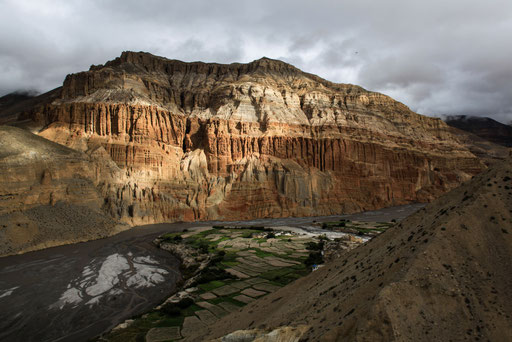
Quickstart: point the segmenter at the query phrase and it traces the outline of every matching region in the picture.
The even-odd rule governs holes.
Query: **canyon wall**
[[[420,201],[430,201],[481,171],[485,167],[457,138],[441,120],[416,114],[404,105],[386,96],[349,84],[335,84],[301,71],[286,63],[265,58],[246,64],[187,63],[154,56],[146,53],[124,52],[120,57],[103,65],[91,67],[89,71],[68,75],[62,87],[18,115],[19,125],[30,128],[42,137],[82,152],[103,151],[94,161],[95,165],[113,163],[118,171],[96,173],[94,183],[102,201],[101,208],[115,218],[130,224],[185,220],[245,219],[249,218],[337,214]]]

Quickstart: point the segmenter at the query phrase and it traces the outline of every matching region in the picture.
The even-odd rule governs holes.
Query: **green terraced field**
[[[197,250],[197,255],[207,253],[214,257],[205,272],[205,276],[200,278],[190,295],[194,303],[182,308],[174,304],[165,304],[166,308],[156,309],[139,317],[127,328],[115,330],[98,339],[102,341],[143,341],[151,328],[154,333],[163,333],[165,327],[179,327],[179,336],[186,336],[198,329],[204,328],[230,312],[234,311],[251,301],[267,294],[307,274],[311,271],[304,263],[310,253],[306,251],[307,245],[318,240],[314,238],[290,234],[282,236],[267,238],[268,230],[258,229],[217,227],[208,230],[166,234],[162,236],[164,243],[180,243]]]

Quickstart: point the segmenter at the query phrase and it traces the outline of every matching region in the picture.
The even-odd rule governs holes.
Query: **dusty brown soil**
[[[0,216],[0,256],[16,254],[57,246],[108,237],[130,227],[126,225],[121,225],[109,216],[98,210],[94,210],[88,207],[64,202],[59,202],[54,205],[43,205],[31,208],[22,212],[16,212]]]
[[[476,176],[469,182],[445,195],[371,241],[321,269],[262,299],[249,304],[240,311],[225,317],[212,327],[207,335],[193,336],[190,341],[201,341],[223,336],[235,330],[287,326],[309,325],[310,328],[300,341],[472,341],[512,341],[512,274],[509,269],[512,258],[512,160],[508,160]]]
[[[108,238],[81,243],[61,246],[28,253],[0,258],[0,341],[85,341],[111,329],[118,324],[129,318],[147,311],[161,303],[174,292],[179,262],[166,251],[156,248],[151,241],[161,234],[214,225],[235,224],[231,222],[197,222],[195,223],[172,223],[141,226],[130,229]],[[50,308],[67,289],[68,284],[83,275],[84,267],[90,264],[97,268],[101,266],[106,257],[117,253],[130,260],[142,256],[149,256],[160,261],[160,266],[169,270],[168,280],[159,284],[159,288],[126,288],[123,282],[119,282],[116,288],[124,291],[121,296],[107,296],[105,301],[96,306],[89,306],[85,300],[80,303],[78,307],[69,306],[56,310]],[[328,217],[266,219],[243,222],[235,222],[237,226],[249,227],[253,225],[264,226],[277,226],[310,227],[312,220],[321,220],[332,221],[342,218],[338,216]],[[418,205],[409,205],[344,216],[347,219],[362,219],[369,218],[381,220],[399,220],[418,209]],[[42,210],[48,210],[48,220],[59,220],[47,207],[33,209],[38,213]],[[91,225],[96,221],[90,219]],[[77,220],[83,219],[78,215]]]
[[[22,129],[0,125],[0,256],[10,255],[43,248],[101,238],[115,234],[130,226],[120,224],[103,210],[104,200],[96,185],[95,174],[103,173],[92,160],[90,156],[50,141]]]

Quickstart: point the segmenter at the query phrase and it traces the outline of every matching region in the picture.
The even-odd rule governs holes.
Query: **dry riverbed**
[[[190,229],[184,234],[196,234],[212,229],[213,225],[249,229],[253,226],[262,226],[299,234],[316,242],[316,236],[326,234],[332,240],[324,245],[324,258],[336,257],[342,249],[358,243],[342,237],[348,234],[337,229],[322,229],[323,222],[338,222],[342,220],[365,223],[378,221],[389,222],[394,219],[399,221],[422,207],[421,203],[356,214],[314,217],[258,219],[249,221],[221,222],[167,223],[135,227],[108,238],[70,245],[61,246],[14,256],[0,258],[0,341],[61,341],[87,341],[111,329],[131,317],[141,317],[144,312],[155,319],[147,319],[147,327],[135,335],[141,340],[145,340],[148,330],[157,326],[169,328],[175,331],[182,328],[182,323],[171,325],[168,320],[176,321],[176,317],[163,316],[155,307],[161,304],[182,286],[179,261],[169,252],[151,242],[163,234]],[[275,286],[280,286],[285,283],[243,272],[243,261],[227,259],[223,268],[237,270],[251,278],[228,278],[217,280],[228,286],[236,282],[260,278]],[[249,258],[238,253],[245,251],[236,245],[245,239],[225,236],[208,242],[208,246],[216,244],[216,249],[225,251],[228,258],[235,253],[241,258]],[[301,258],[280,254],[272,251],[273,245],[265,245],[266,242],[258,242],[260,247],[246,247],[266,264],[264,256],[300,262]],[[309,267],[295,265],[295,269],[289,266],[271,270],[300,276],[302,271],[309,272]],[[354,240],[370,238],[364,235],[352,234]],[[187,286],[199,288],[193,295],[199,295],[206,291],[199,286]],[[272,290],[256,289],[254,284],[242,290],[249,288],[268,293]],[[244,305],[232,298],[227,300],[234,305]],[[202,320],[194,311],[192,316]],[[256,236],[251,239],[264,239]],[[341,243],[335,243],[337,237]],[[204,308],[215,315],[209,308]],[[204,300],[211,304],[211,300]]]

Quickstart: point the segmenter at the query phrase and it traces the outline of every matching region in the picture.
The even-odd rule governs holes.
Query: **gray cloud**
[[[305,1],[291,0],[250,2],[229,0],[208,1],[118,0],[65,1],[61,0],[1,0],[0,5],[0,95],[19,89],[49,90],[60,85],[66,74],[88,69],[91,64],[101,64],[116,57],[124,50],[146,51],[170,58],[191,61],[199,60],[225,63],[250,61],[264,56],[281,59],[332,81],[358,84],[368,89],[385,93],[403,102],[414,110],[427,115],[456,114],[485,115],[507,122],[512,119],[512,46],[509,42],[512,29],[512,2],[505,0],[478,1],[474,0],[433,0],[426,2],[403,0],[346,2],[330,0]]]

